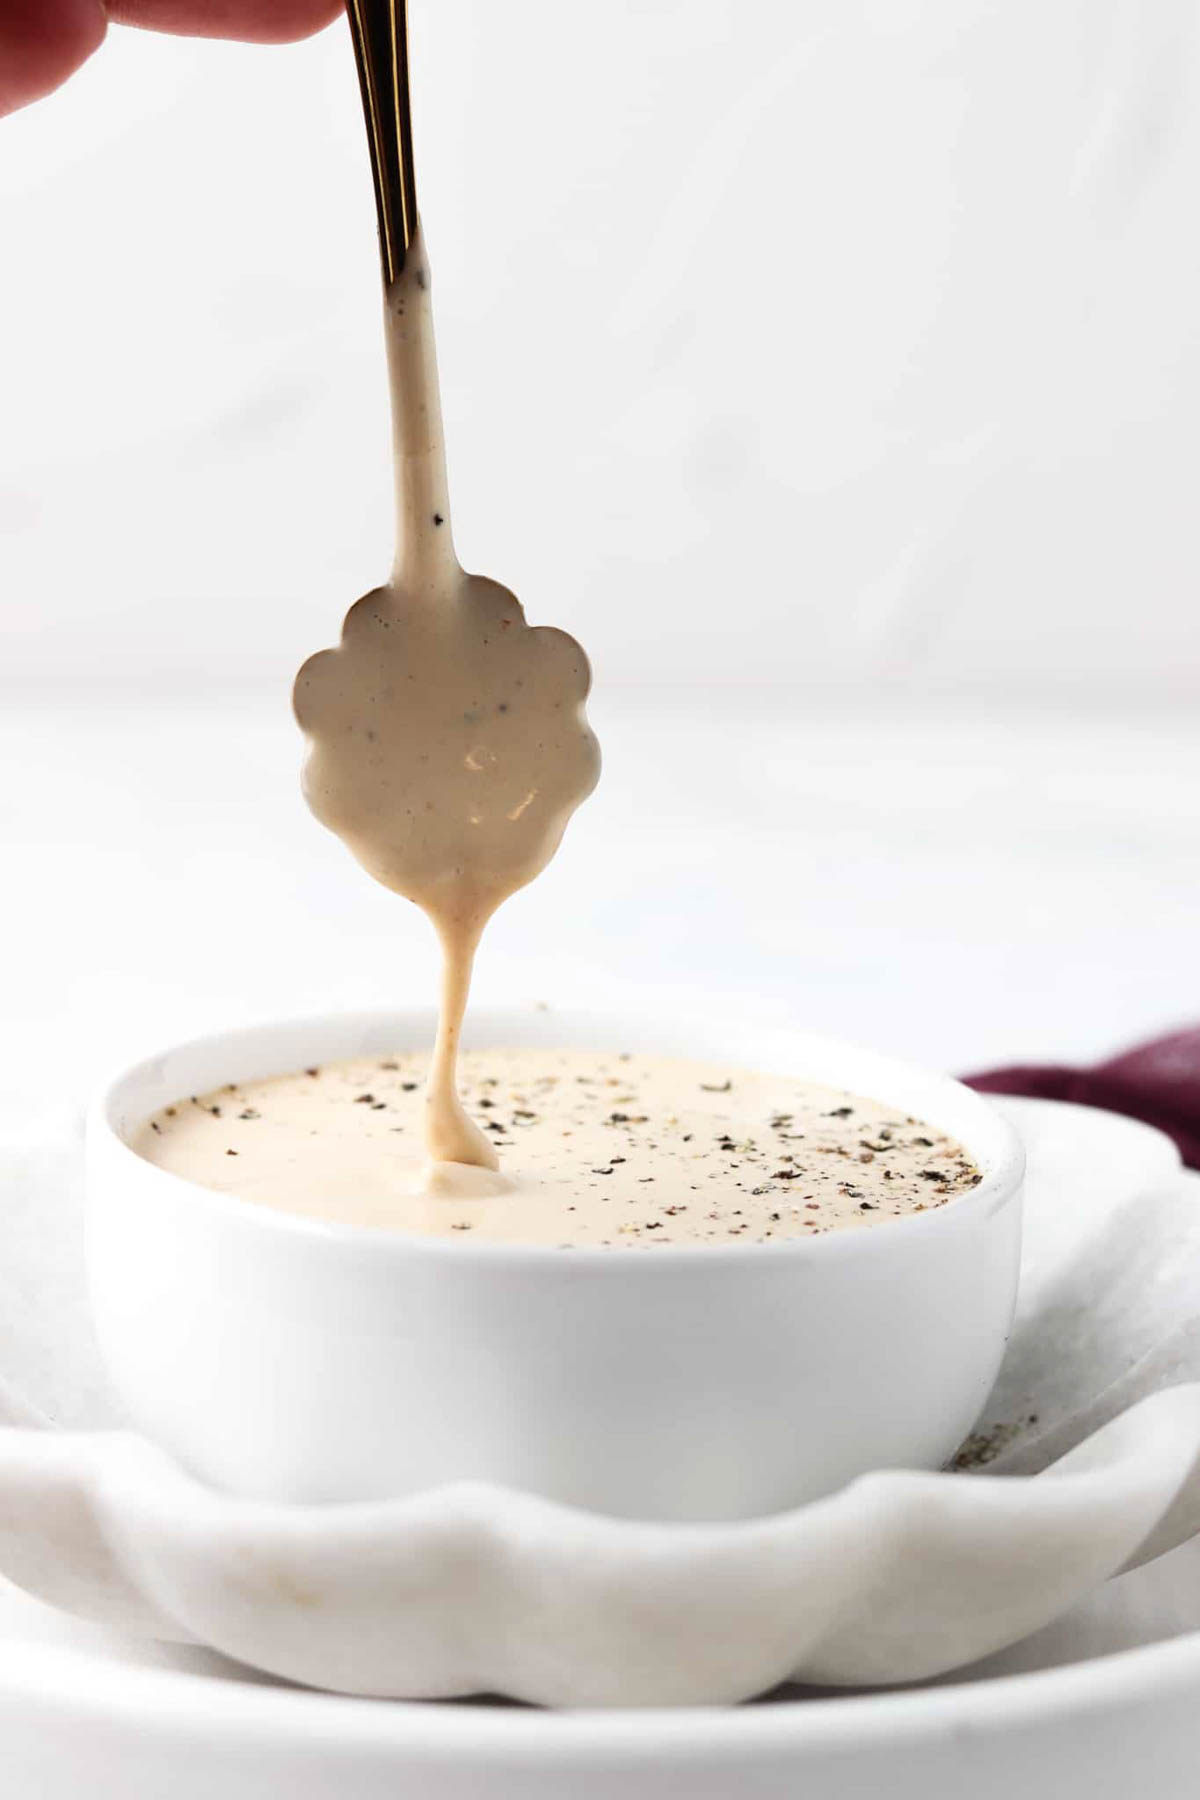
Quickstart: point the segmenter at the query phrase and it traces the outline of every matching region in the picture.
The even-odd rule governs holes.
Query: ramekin
[[[845,1088],[890,1104],[958,1137],[983,1172],[978,1186],[923,1214],[787,1243],[568,1249],[421,1237],[306,1219],[209,1190],[148,1164],[127,1143],[145,1117],[180,1097],[320,1063],[427,1046],[435,1023],[428,1012],[380,1012],[270,1023],[183,1044],[129,1068],[95,1102],[88,1130],[88,1266],[94,1319],[108,1370],[133,1422],[202,1479],[241,1496],[309,1503],[394,1497],[462,1480],[486,1480],[601,1512],[650,1520],[727,1520],[773,1513],[825,1495],[870,1469],[940,1467],[981,1412],[1004,1351],[1017,1289],[1024,1155],[1011,1129],[982,1098],[952,1079],[830,1040],[721,1018],[690,1021],[481,1009],[470,1016],[469,1041],[480,1046],[576,1047],[698,1057]]]

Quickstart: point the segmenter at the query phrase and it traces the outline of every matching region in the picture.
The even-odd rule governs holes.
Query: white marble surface
[[[481,952],[477,991],[496,1000],[698,1009],[707,995],[733,996],[746,1014],[791,1021],[955,1070],[1008,1059],[1085,1058],[1196,1016],[1195,945],[1200,916],[1200,728],[1188,713],[998,711],[968,704],[858,709],[742,689],[665,696],[601,690],[592,709],[606,754],[605,776],[545,877],[502,909]],[[6,945],[0,1087],[19,1114],[79,1102],[101,1072],[159,1041],[268,1014],[430,1000],[435,980],[431,933],[417,911],[374,886],[304,808],[298,792],[299,749],[282,669],[274,691],[146,698],[113,688],[10,695],[0,717],[0,834],[5,847],[0,922]]]

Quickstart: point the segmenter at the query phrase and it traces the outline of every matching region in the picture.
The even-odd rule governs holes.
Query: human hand
[[[53,92],[100,47],[110,21],[187,35],[234,38],[258,43],[283,42],[300,38],[326,25],[341,9],[339,0],[0,0],[0,115]]]

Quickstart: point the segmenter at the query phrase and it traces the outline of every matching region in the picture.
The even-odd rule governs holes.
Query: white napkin
[[[610,1520],[485,1485],[456,1486],[398,1502],[304,1509],[245,1503],[208,1491],[131,1433],[76,1429],[112,1420],[83,1307],[76,1136],[32,1127],[0,1151],[5,1200],[0,1231],[0,1410],[17,1427],[0,1431],[0,1569],[45,1599],[124,1628],[201,1642],[278,1675],[340,1691],[419,1698],[488,1691],[559,1706],[714,1703],[744,1698],[785,1681],[858,1685],[924,1678],[975,1660],[1047,1624],[1117,1570],[1162,1552],[1200,1529],[1200,1189],[1161,1136],[1129,1121],[1056,1103],[1004,1100],[1031,1158],[1027,1244],[1018,1325],[990,1406],[953,1474],[878,1473],[797,1512],[739,1525],[649,1525]],[[70,1430],[22,1429],[45,1418]]]

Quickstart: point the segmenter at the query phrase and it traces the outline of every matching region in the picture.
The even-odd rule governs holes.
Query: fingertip
[[[50,94],[67,79],[98,49],[105,37],[106,17],[101,0],[4,0],[0,7],[0,115]]]
[[[307,38],[326,27],[344,11],[343,0],[261,0],[253,10],[259,19],[257,41],[265,43],[287,43]]]
[[[342,10],[342,0],[108,0],[108,15],[114,22],[177,34],[234,39],[265,44],[294,42],[325,28]]]

